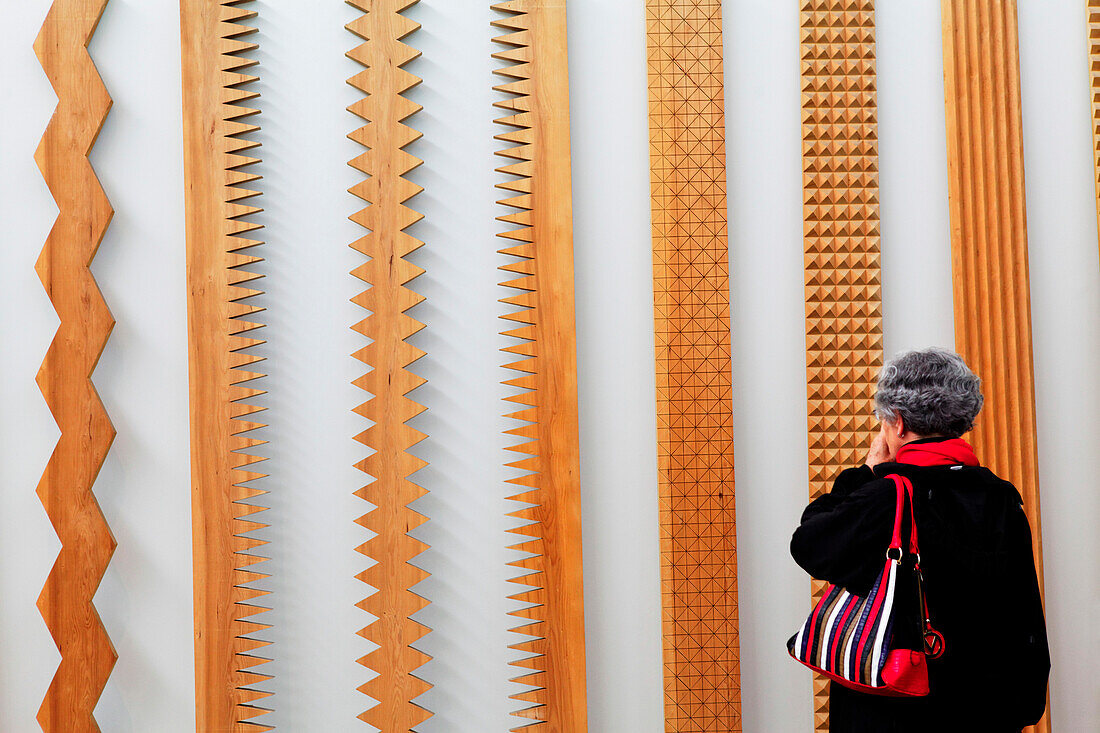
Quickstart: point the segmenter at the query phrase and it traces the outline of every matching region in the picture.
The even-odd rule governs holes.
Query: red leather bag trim
[[[880,696],[893,697],[911,697],[928,695],[927,691],[923,693],[914,693],[889,687],[876,687],[852,681],[803,661],[799,659],[789,652],[790,656],[801,664],[850,689]],[[897,652],[907,652],[910,650],[897,650]]]
[[[910,696],[925,696],[930,692],[925,654],[921,651],[905,649],[895,649],[888,654],[882,673],[883,682],[891,688]]]

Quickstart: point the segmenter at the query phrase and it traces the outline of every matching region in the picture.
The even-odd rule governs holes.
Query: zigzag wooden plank
[[[883,354],[882,343],[874,0],[803,0],[801,4],[801,67],[806,329],[810,500],[828,492],[837,472],[860,463],[878,423],[873,414],[873,399]],[[813,676],[814,731],[829,730],[829,681],[821,675]],[[817,602],[825,584],[814,580],[812,601]]]
[[[246,89],[256,77],[243,72],[255,63],[248,54],[257,47],[244,39],[256,30],[244,23],[256,13],[240,7],[251,0],[181,0],[184,156],[187,224],[187,259],[196,687],[196,728],[201,731],[259,731],[271,728],[250,719],[268,711],[255,703],[270,694],[254,687],[270,677],[253,669],[267,660],[253,653],[268,643],[251,635],[269,627],[250,618],[266,609],[251,602],[266,593],[250,585],[267,576],[251,567],[266,559],[250,551],[265,543],[249,533],[266,526],[250,516],[264,508],[251,501],[266,492],[251,484],[262,476],[252,465],[263,459],[253,453],[264,441],[252,436],[260,408],[253,401],[263,392],[252,385],[261,374],[253,370],[260,357],[250,351],[261,342],[252,332],[259,327],[252,281],[259,277],[250,267],[261,259],[252,252],[261,242],[251,238],[260,225],[250,219],[260,209],[246,202],[259,193],[250,187],[260,177],[248,169],[257,159],[248,151],[259,144],[248,137],[259,128],[245,120],[258,111],[242,104],[259,95]]]
[[[970,439],[984,464],[1019,488],[1031,525],[1036,563],[1041,588],[1043,576],[1030,307],[1016,0],[941,0],[942,15],[956,349],[981,378],[986,405]],[[1049,731],[1049,712],[1034,730]]]
[[[721,22],[721,0],[646,0],[653,240],[656,390],[663,623],[665,730],[671,733],[725,733],[741,730],[739,640],[735,521],[729,297]]]
[[[346,27],[364,41],[347,54],[366,68],[347,81],[365,95],[348,109],[367,122],[348,136],[368,149],[349,163],[366,177],[349,190],[369,205],[350,218],[369,232],[350,246],[370,258],[352,273],[370,286],[353,300],[371,313],[352,328],[372,341],[354,355],[372,369],[354,383],[373,396],[354,410],[374,423],[355,439],[375,451],[356,466],[375,479],[355,493],[376,507],[356,521],[375,535],[357,550],[377,562],[356,577],[377,590],[357,605],[377,618],[358,633],[378,647],[358,661],[378,674],[358,689],[379,702],[358,717],[385,733],[409,732],[432,714],[414,701],[431,686],[416,673],[429,657],[412,646],[428,631],[412,617],[428,603],[412,588],[428,574],[411,563],[427,546],[408,533],[427,520],[408,505],[426,492],[409,477],[427,463],[408,451],[426,436],[407,423],[426,408],[407,395],[426,381],[406,368],[424,353],[407,340],[425,326],[405,312],[424,299],[407,284],[423,271],[405,257],[424,244],[404,230],[423,217],[405,204],[422,189],[405,176],[422,162],[403,149],[421,135],[404,122],[421,108],[403,95],[421,80],[401,68],[420,53],[402,41],[420,26],[401,14],[417,0],[348,0],[364,14]]]
[[[511,697],[527,705],[514,713],[527,721],[515,731],[540,726],[557,733],[582,733],[587,730],[583,609],[575,316],[574,307],[568,82],[565,3],[561,0],[514,0],[492,6],[505,16],[492,23],[508,33],[494,39],[501,50],[492,56],[508,65],[494,71],[508,80],[494,88],[509,98],[494,103],[508,115],[495,121],[507,129],[495,137],[510,146],[496,153],[513,162],[498,169],[510,179],[496,185],[509,193],[500,203],[512,212],[497,218],[513,227],[498,235],[515,243],[499,251],[511,260],[501,267],[512,278],[501,284],[520,292],[500,300],[519,309],[504,315],[511,327],[501,333],[519,340],[503,350],[519,358],[504,366],[520,374],[502,383],[524,390],[506,399],[522,407],[507,415],[522,424],[505,432],[525,440],[508,448],[524,457],[506,465],[531,473],[508,480],[524,489],[510,499],[532,505],[509,514],[531,522],[512,531],[526,538],[512,548],[533,556],[509,564],[530,573],[511,579],[523,589],[510,597],[531,606],[511,613],[523,621],[515,630],[531,637],[510,647],[531,654],[513,663],[523,671],[514,681],[534,687]]]
[[[116,544],[91,490],[116,433],[90,378],[115,323],[89,268],[114,212],[87,158],[112,102],[87,50],[107,0],[54,0],[33,46],[59,101],[34,156],[59,211],[35,267],[60,323],[36,379],[61,434],[36,490],[62,546],[36,604],[62,657],[37,714],[38,725],[47,733],[99,733],[93,711],[118,657],[92,602]]]

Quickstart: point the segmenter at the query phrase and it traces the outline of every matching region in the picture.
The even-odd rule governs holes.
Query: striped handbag
[[[787,643],[789,653],[796,660],[846,687],[868,693],[889,696],[923,696],[929,694],[926,657],[937,658],[944,652],[944,638],[931,627],[923,591],[916,528],[913,511],[913,486],[907,477],[890,474],[898,491],[892,539],[883,568],[869,593],[864,596],[856,595],[836,585],[827,584],[824,594],[800,629]],[[909,508],[909,555],[913,563],[903,562],[902,528],[906,504]]]

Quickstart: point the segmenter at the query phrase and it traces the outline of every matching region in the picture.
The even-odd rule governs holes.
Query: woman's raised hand
[[[886,425],[884,422],[880,431],[875,437],[872,442],[865,461],[866,465],[872,468],[880,463],[892,460],[893,458],[886,436]]]

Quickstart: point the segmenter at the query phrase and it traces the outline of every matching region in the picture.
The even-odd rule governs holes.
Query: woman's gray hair
[[[879,374],[875,399],[875,414],[881,420],[894,422],[900,415],[906,428],[919,435],[943,435],[949,437],[958,437],[971,430],[984,402],[980,389],[980,380],[957,353],[941,348],[930,348],[925,350],[905,352],[886,362]]]

